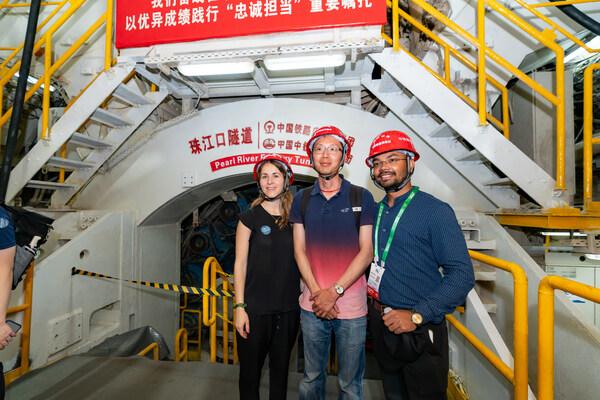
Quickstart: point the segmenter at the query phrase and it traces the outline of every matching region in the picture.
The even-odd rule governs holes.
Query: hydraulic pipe
[[[13,104],[13,110],[7,136],[4,158],[0,172],[0,201],[4,204],[11,170],[13,156],[16,146],[17,141],[19,124],[21,119],[24,103],[25,94],[27,89],[27,79],[29,75],[37,26],[41,4],[41,0],[32,0],[29,15],[18,81]]]

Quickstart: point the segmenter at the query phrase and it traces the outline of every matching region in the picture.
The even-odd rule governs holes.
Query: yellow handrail
[[[229,329],[235,330],[235,325],[234,321],[229,319],[229,300],[226,296],[222,298],[222,310],[221,314],[217,313],[217,298],[213,296],[204,296],[202,300],[203,304],[202,316],[204,325],[209,327],[209,337],[210,361],[214,363],[217,357],[217,318],[221,320],[223,339],[222,343],[223,355],[223,363],[229,364]],[[215,257],[210,257],[206,259],[203,268],[203,288],[211,290],[218,290],[217,279],[217,275],[222,279],[222,289],[228,292],[231,285],[230,281],[231,275],[224,272]],[[233,362],[237,364],[237,337],[234,333],[233,338]]]
[[[183,328],[177,331],[175,339],[175,361],[177,362],[182,360],[184,361],[188,361],[188,343],[187,330]]]
[[[555,276],[546,276],[540,282],[538,292],[538,386],[537,400],[550,400],[554,399],[554,290],[558,289],[600,304],[600,289],[561,277]]]
[[[137,354],[140,356],[144,356],[151,351],[152,351],[153,355],[152,359],[155,361],[159,361],[159,348],[157,343],[153,342]]]
[[[31,330],[32,303],[34,270],[35,264],[32,262],[24,279],[23,288],[24,303],[18,306],[12,307],[7,310],[7,315],[10,315],[23,312],[23,319],[20,342],[20,366],[4,374],[5,384],[9,384],[28,372],[30,368],[29,362],[30,362],[29,354]]]
[[[181,311],[180,328],[184,328],[184,317],[186,313],[197,314],[197,318],[198,324],[197,328],[198,330],[198,334],[197,339],[191,339],[187,336],[187,343],[196,344],[198,349],[198,360],[201,360],[202,340],[202,314],[200,310],[190,309],[184,309]]]
[[[599,0],[561,0],[561,1],[533,4],[529,4],[529,7],[533,8],[552,7],[557,7],[567,5],[579,4],[586,3],[596,2]]]
[[[407,54],[420,63],[435,77],[439,80],[459,97],[473,108],[477,110],[477,104],[471,99],[452,84],[450,72],[450,54],[464,65],[476,73],[477,67],[475,63],[470,60],[457,50],[450,44],[442,39],[404,10],[398,8],[397,13],[408,22],[414,26],[439,45],[444,48],[444,75],[442,76],[408,51]],[[487,113],[487,117],[497,128],[501,130],[507,139],[510,137],[510,125],[508,99],[508,89],[494,78],[490,75],[485,78],[496,88],[502,93],[502,122],[495,118],[491,113]],[[394,40],[384,33],[381,35],[388,43],[393,44]],[[393,4],[391,0],[387,0],[387,6],[392,8]],[[394,48],[400,48],[399,40]]]
[[[50,92],[51,78],[100,27],[105,23],[105,56],[104,69],[107,70],[112,67],[113,59],[112,39],[113,33],[114,0],[106,0],[106,10],[69,48],[54,63],[52,59],[52,42],[54,35],[75,13],[84,4],[85,0],[63,0],[56,8],[38,27],[38,32],[68,1],[69,7],[41,36],[34,46],[34,53],[44,48],[44,74],[30,87],[25,96],[25,101],[29,100],[43,84],[42,115],[42,124],[41,139],[48,138],[49,124]],[[6,71],[8,63],[17,56],[22,49],[22,44],[0,65],[0,71],[5,71],[0,74],[0,93],[21,67],[19,60]],[[5,112],[0,108],[0,130],[12,115],[12,108]]]
[[[30,7],[32,3],[8,3],[9,0],[4,0],[4,2],[0,4],[0,10],[2,9],[21,8],[26,7]],[[49,1],[47,2],[43,2],[39,5],[44,6],[55,6],[60,4],[61,3],[56,1],[54,2]]]
[[[488,120],[493,122],[487,111],[486,94],[486,87],[489,77],[486,68],[487,58],[515,76],[553,104],[556,110],[556,179],[555,188],[559,190],[565,190],[565,121],[564,90],[564,49],[555,42],[556,36],[553,31],[549,30],[540,31],[515,14],[497,0],[477,0],[477,27],[478,37],[474,36],[424,0],[411,0],[414,4],[418,6],[470,43],[477,49],[478,95],[476,106],[481,124],[486,124]],[[485,45],[485,24],[486,8],[493,10],[506,19],[513,25],[537,40],[556,54],[556,82],[555,93],[547,89]],[[454,55],[450,45],[429,30],[426,34],[444,47],[445,58],[444,63],[445,75],[449,75],[449,54]],[[508,126],[508,105],[504,103],[505,95],[502,91],[502,106],[503,120],[501,126],[505,135],[504,128]],[[405,13],[390,4],[394,15],[399,13],[409,22],[424,32],[415,22],[413,18],[408,18]],[[456,93],[460,92],[446,79],[441,81]],[[460,97],[472,106],[474,102],[466,100],[467,96],[461,93]],[[554,30],[558,30],[562,33],[567,31],[554,24]],[[391,39],[395,48],[400,47],[395,42],[396,37]],[[532,8],[528,8],[534,15],[540,13]],[[570,35],[577,43],[577,39]],[[554,23],[546,18],[549,23]]]
[[[591,209],[600,202],[593,202],[593,172],[592,168],[593,160],[593,145],[600,143],[599,138],[593,139],[593,72],[600,69],[600,62],[587,66],[584,72],[584,89],[583,94],[584,98],[583,109],[584,118],[583,133],[584,152],[583,155],[584,159],[583,164],[583,178],[584,184],[583,191],[584,209]]]
[[[518,264],[504,260],[474,251],[469,251],[471,258],[491,266],[511,273],[513,277],[513,284],[514,298],[513,302],[514,322],[513,332],[514,336],[514,365],[512,369],[487,347],[452,315],[447,315],[447,320],[461,332],[470,343],[508,380],[514,385],[514,400],[526,400],[528,396],[528,327],[527,275]]]

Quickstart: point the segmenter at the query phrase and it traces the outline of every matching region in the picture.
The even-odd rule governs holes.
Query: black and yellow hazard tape
[[[133,280],[122,279],[94,272],[83,270],[73,267],[72,270],[72,275],[79,275],[96,278],[109,279],[142,285],[148,287],[167,291],[202,296],[225,297],[233,297],[235,292],[221,289],[200,288],[188,286],[165,283]]]

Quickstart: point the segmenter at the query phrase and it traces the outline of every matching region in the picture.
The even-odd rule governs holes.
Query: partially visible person
[[[365,271],[372,258],[372,245],[371,241],[374,204],[373,196],[366,190],[352,184],[339,174],[351,149],[346,137],[337,127],[327,126],[317,129],[307,144],[307,153],[318,177],[313,186],[298,193],[294,199],[290,220],[293,224],[295,255],[305,285],[300,300],[305,372],[299,390],[299,399],[304,400],[320,400],[325,398],[326,370],[332,334],[334,335],[338,359],[338,381],[340,390],[339,399],[362,399],[365,356],[366,316],[367,312]]]
[[[13,266],[16,248],[15,233],[13,224],[9,213],[2,207],[0,207],[0,350],[4,349],[12,340],[15,334],[6,322],[6,318],[13,281]],[[5,395],[4,373],[2,363],[0,363],[0,374],[2,374],[2,379],[0,385],[0,400],[4,399]]]
[[[464,304],[467,295],[474,285],[474,273],[464,238],[452,208],[447,204],[413,186],[410,180],[419,156],[409,136],[399,131],[386,131],[377,136],[372,143],[366,163],[375,184],[386,192],[386,196],[379,204],[376,216],[374,235],[374,260],[368,280],[369,304],[369,325],[374,341],[375,354],[382,371],[385,396],[389,400],[445,400],[449,365],[448,352],[448,337],[445,315],[452,312],[458,305]]]
[[[269,399],[274,400],[286,398],[290,354],[295,343],[299,327],[299,315],[298,298],[300,289],[300,275],[295,261],[291,228],[289,224],[289,215],[292,199],[289,189],[294,177],[289,164],[280,156],[274,154],[267,156],[254,166],[254,179],[258,182],[259,196],[252,204],[250,210],[241,214],[236,233],[236,254],[234,266],[235,303],[234,307],[238,344],[238,353],[240,365],[239,384],[240,400],[259,399],[259,389],[261,373],[265,358],[269,355]]]

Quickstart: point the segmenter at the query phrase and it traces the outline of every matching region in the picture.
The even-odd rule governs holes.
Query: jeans
[[[326,320],[318,318],[314,313],[301,310],[301,327],[303,335],[304,349],[304,359],[305,367],[304,376],[300,384],[299,395],[299,400],[325,400],[326,386],[326,371],[332,332],[334,333],[339,366],[338,377],[340,391],[338,400],[354,400],[363,399],[363,380],[365,364],[365,342],[367,321],[366,316],[353,319],[344,319]]]

